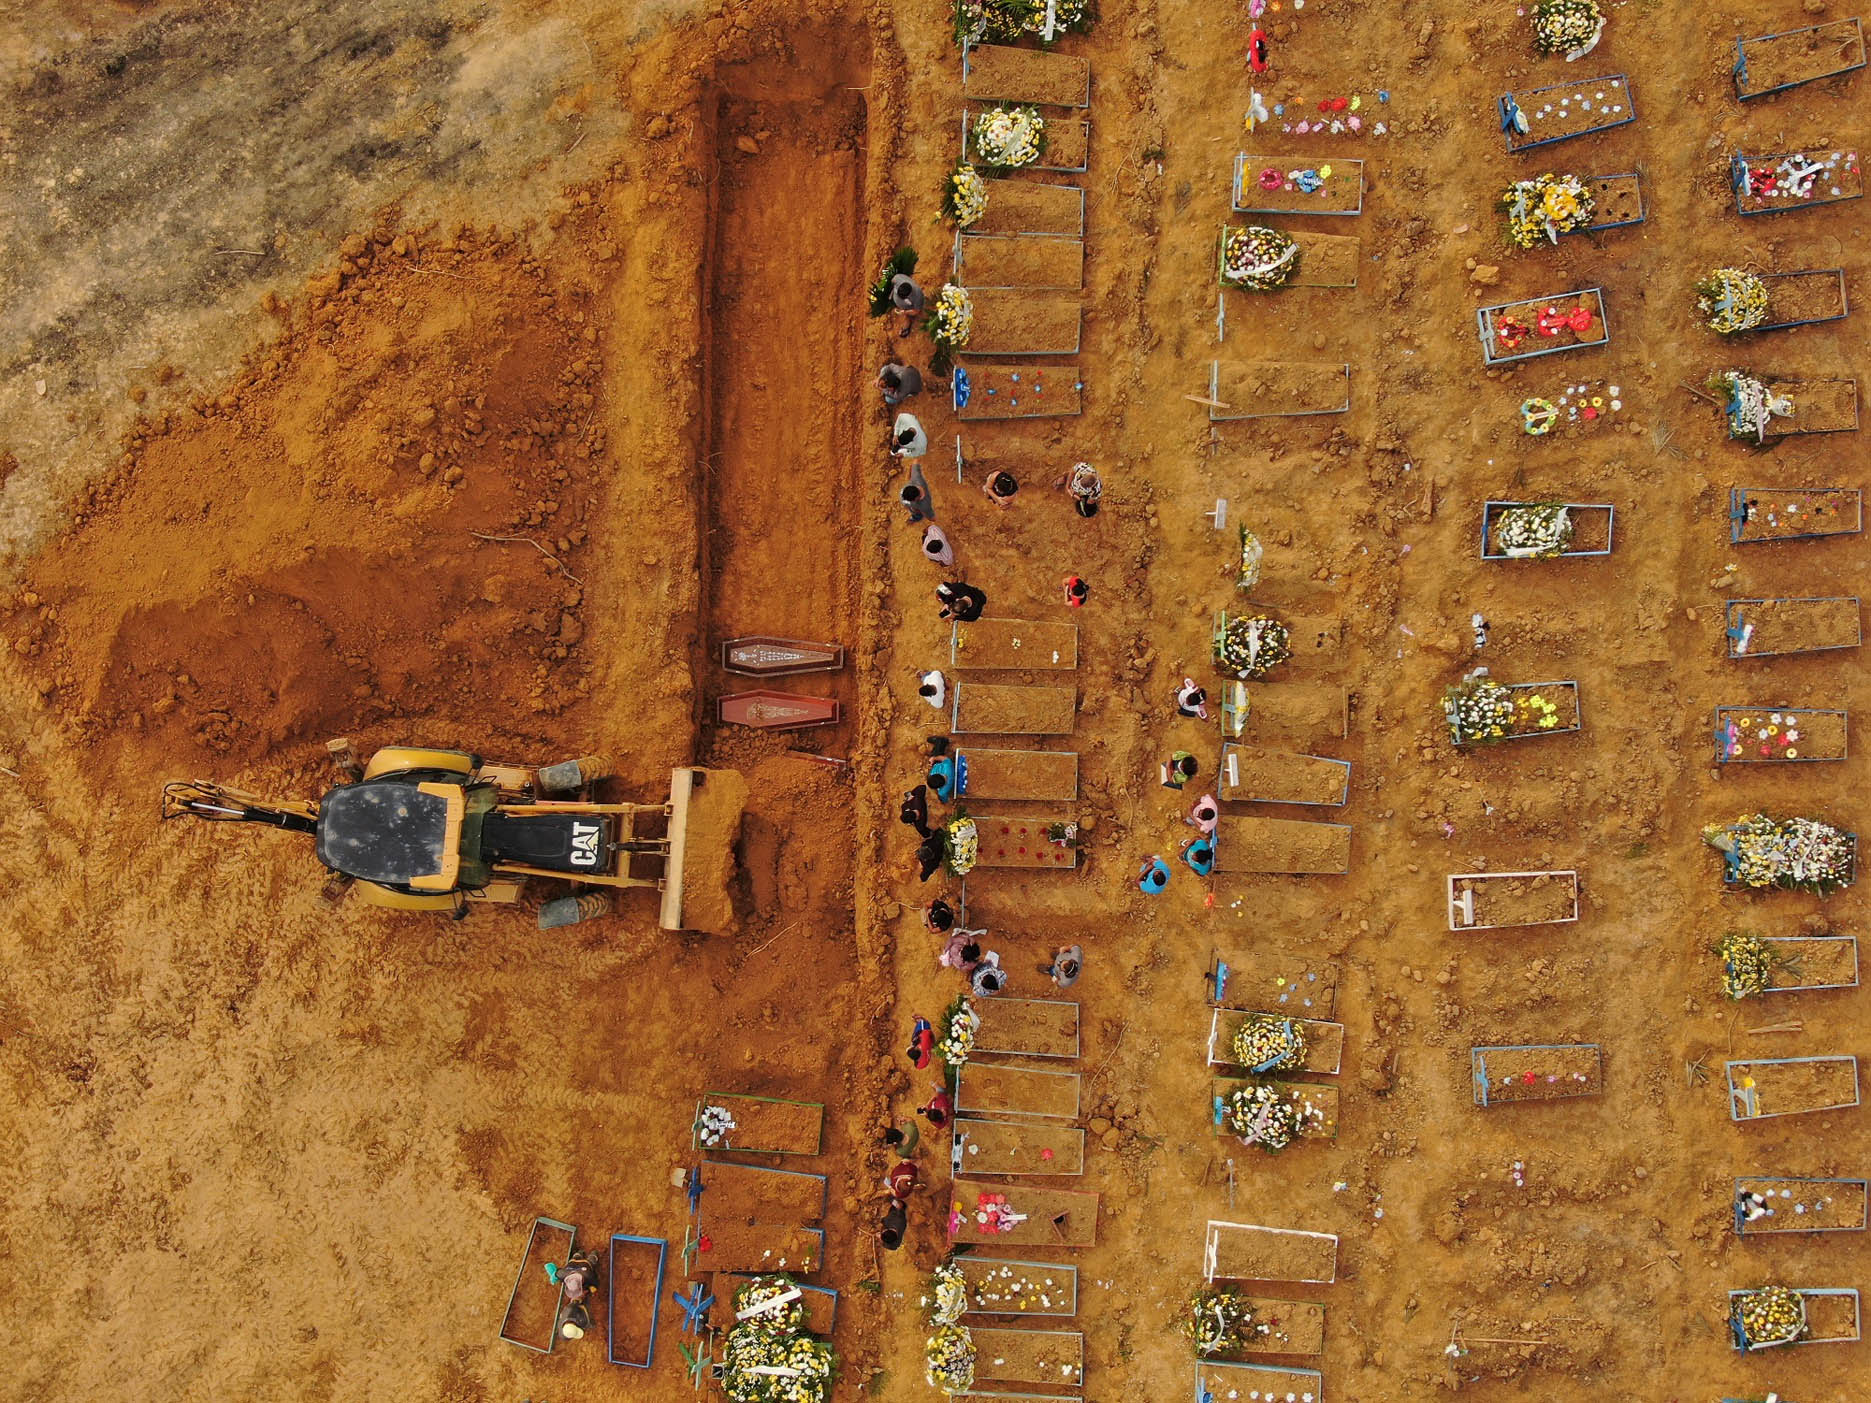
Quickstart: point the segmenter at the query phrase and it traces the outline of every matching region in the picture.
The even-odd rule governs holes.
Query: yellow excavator
[[[672,772],[670,801],[656,804],[595,802],[592,789],[611,772],[601,757],[587,757],[543,767],[490,763],[468,752],[400,746],[381,749],[361,765],[347,740],[334,740],[327,747],[345,779],[318,800],[275,801],[202,780],[174,781],[163,786],[162,818],[186,815],[215,822],[255,823],[313,836],[318,856],[339,887],[353,885],[368,903],[399,910],[465,914],[471,902],[517,903],[531,879],[559,880],[585,890],[541,905],[540,928],[568,925],[609,911],[614,890],[645,886],[661,892],[660,925],[682,930],[685,877],[693,866],[686,841],[692,812],[709,787],[710,830],[733,843],[746,793],[744,781],[734,772],[683,768]],[[700,854],[718,868],[722,854]]]

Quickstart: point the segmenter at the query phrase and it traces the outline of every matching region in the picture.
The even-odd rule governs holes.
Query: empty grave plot
[[[1731,179],[1735,193],[1737,211],[1743,215],[1783,212],[1859,198],[1863,195],[1862,173],[1857,151],[1845,149],[1812,149],[1767,155],[1736,154],[1731,165]]]
[[[1072,825],[1070,817],[1032,819],[977,815],[975,819],[979,841],[977,866],[984,868],[1013,868],[1072,870],[1077,866],[1077,848],[1074,843],[1052,839],[1049,831]]]
[[[1225,1008],[1287,1012],[1303,1017],[1330,1019],[1336,1010],[1336,998],[1341,972],[1337,964],[1258,943],[1250,948],[1217,951],[1207,978],[1211,1004]]]
[[[1859,980],[1857,942],[1854,936],[1767,937],[1766,943],[1774,953],[1766,992],[1814,991],[1857,987]]]
[[[1077,1390],[1082,1386],[1084,1368],[1083,1335],[1075,1331],[997,1328],[975,1328],[971,1331],[976,1351],[975,1379],[990,1382],[1044,1384]]]
[[[1729,511],[1732,543],[1741,544],[1858,534],[1863,530],[1862,490],[1842,487],[1797,488],[1737,487],[1731,489]]]
[[[698,1148],[774,1154],[813,1155],[821,1151],[824,1105],[747,1094],[707,1092],[696,1104],[695,1143]],[[733,1122],[714,1138],[704,1135],[704,1123],[711,1108],[726,1112]]]
[[[964,799],[974,798],[1008,800],[1069,800],[1078,797],[1078,756],[1072,752],[978,749],[957,751],[958,795]]]
[[[1323,1403],[1323,1380],[1321,1372],[1310,1369],[1209,1360],[1200,1360],[1195,1365],[1195,1403],[1232,1403],[1257,1397],[1264,1400],[1293,1399],[1295,1403]]]
[[[973,330],[963,353],[970,357],[1074,354],[1080,349],[1082,305],[1077,295],[1003,288],[970,289],[974,312]]]
[[[1252,1322],[1246,1343],[1239,1350],[1217,1357],[1224,1359],[1245,1355],[1315,1356],[1323,1353],[1326,1307],[1318,1303],[1249,1296],[1243,1298],[1248,1306]]]
[[[1351,767],[1348,761],[1231,743],[1223,746],[1220,795],[1223,800],[1280,803],[1321,806],[1342,806],[1347,802]]]
[[[976,1052],[1076,1059],[1080,1054],[1080,1007],[1075,1001],[1017,998],[1001,996],[978,1000],[973,1006],[980,1020],[975,1045]]]
[[[1859,1105],[1858,1069],[1855,1055],[1829,1055],[1809,1057],[1728,1061],[1725,1065],[1732,1120],[1741,1121],[1846,1108]]]
[[[1755,764],[1837,761],[1848,757],[1848,712],[1840,710],[1754,706],[1723,706],[1716,709],[1714,733],[1716,757],[1719,764]]]
[[[1850,72],[1866,66],[1865,46],[1860,20],[1853,18],[1750,38],[1738,39],[1734,78],[1737,95],[1744,101],[1797,85]]]
[[[1076,1315],[1078,1275],[1077,1268],[1071,1264],[1035,1262],[993,1257],[972,1253],[955,1258],[968,1287],[969,1313],[1016,1316],[1069,1317]]]
[[[970,623],[956,623],[951,636],[951,665],[958,670],[1073,670],[1078,665],[1078,625],[1068,622],[986,618]]]
[[[1350,871],[1351,828],[1347,825],[1254,817],[1225,817],[1219,820],[1215,837],[1215,871],[1232,874],[1342,875]]]
[[[1523,151],[1619,126],[1634,120],[1634,106],[1628,80],[1621,73],[1597,78],[1576,80],[1505,94],[1499,100],[1501,122],[1509,151]]]
[[[1070,687],[1002,685],[963,680],[956,683],[951,723],[953,733],[1052,735],[1067,735],[1076,727],[1076,690]]]
[[[976,44],[963,50],[963,94],[968,100],[989,103],[1015,103],[1081,108],[1089,106],[1090,68],[1087,59],[1051,51]]]
[[[1319,1284],[1335,1281],[1338,1237],[1331,1234],[1209,1219],[1205,1233],[1203,1268],[1205,1280],[1274,1281]]]
[[[1253,153],[1236,154],[1232,202],[1236,213],[1279,213],[1348,216],[1360,214],[1364,190],[1364,162],[1354,159],[1336,159],[1308,164],[1308,158],[1282,157]]]
[[[576,1227],[540,1216],[532,1224],[502,1322],[500,1339],[544,1354],[551,1351],[557,1338],[558,1289],[546,1275],[546,1265],[563,1265],[575,1247]]]
[[[1842,269],[1818,269],[1761,275],[1768,292],[1768,320],[1754,330],[1771,331],[1843,319],[1848,313],[1849,307]]]
[[[1602,1050],[1595,1044],[1484,1046],[1471,1047],[1471,1067],[1475,1105],[1486,1107],[1512,1103],[1568,1099],[1598,1095],[1602,1090],[1603,1065]]]
[[[1483,559],[1497,561],[1546,559],[1585,556],[1596,557],[1610,554],[1614,540],[1615,508],[1611,503],[1535,502],[1490,499],[1485,502],[1481,533],[1481,555]],[[1513,523],[1526,521],[1526,509],[1552,509],[1563,508],[1567,534],[1564,546],[1555,556],[1536,546],[1511,544]],[[1506,543],[1501,539],[1505,527],[1508,533]]]
[[[1238,1066],[1234,1044],[1237,1032],[1248,1022],[1258,1019],[1291,1017],[1302,1035],[1304,1050],[1299,1065],[1279,1069],[1287,1072],[1332,1075],[1341,1071],[1345,1029],[1341,1023],[1293,1016],[1283,1011],[1247,1010],[1217,1008],[1212,1011],[1207,1057],[1210,1066]]]
[[[1258,361],[1250,362],[1216,362],[1211,363],[1209,417],[1212,423],[1268,417],[1295,417],[1346,412],[1350,407],[1349,364]]]
[[[1256,1085],[1273,1087],[1298,1112],[1299,1138],[1311,1140],[1328,1140],[1336,1138],[1339,1128],[1340,1091],[1336,1086],[1267,1078],[1252,1079],[1215,1077],[1211,1084],[1212,1123],[1216,1135],[1231,1139],[1241,1138],[1225,1125],[1224,1114],[1227,1099],[1231,1093]]]
[[[1080,187],[1034,183],[992,178],[985,182],[988,194],[987,208],[966,230],[966,237],[997,235],[1046,235],[1082,238],[1085,232],[1085,193]]]
[[[1855,431],[1859,425],[1855,379],[1819,379],[1815,380],[1769,380],[1766,387],[1769,395],[1791,401],[1791,414],[1771,416],[1766,422],[1763,437],[1767,439],[1805,434],[1818,434]],[[1730,436],[1747,437],[1743,434],[1734,434]]]
[[[1588,177],[1585,182],[1594,199],[1594,221],[1587,229],[1596,232],[1628,226],[1645,221],[1646,213],[1640,178],[1635,172]]]
[[[1279,742],[1305,746],[1344,738],[1348,735],[1349,695],[1342,687],[1318,683],[1288,682],[1249,685],[1243,681],[1223,688],[1222,708],[1225,730],[1236,737],[1250,733],[1256,741]]]
[[[658,1308],[667,1253],[667,1240],[615,1233],[609,1243],[608,1273],[605,1279],[607,1356],[612,1364],[646,1368],[653,1363]]]
[[[1072,1120],[1079,1115],[1081,1084],[1078,1073],[1006,1066],[970,1060],[957,1073],[956,1107],[959,1111],[997,1116],[1028,1116]]]
[[[1087,166],[1091,125],[1086,119],[1052,115],[1045,120],[1044,143],[1038,162],[1021,169],[1032,171],[1069,174],[1083,172]],[[973,109],[964,108],[962,123],[964,159],[979,162],[979,155],[974,146],[973,130],[976,119],[987,108]]]
[[[971,367],[956,366],[952,397],[956,415],[964,422],[1076,416],[1081,412],[1083,383],[1076,363],[1053,367],[1033,365],[1009,366],[979,363]]]
[[[1861,640],[1860,603],[1856,597],[1781,597],[1730,600],[1726,607],[1726,649],[1728,658],[1762,657],[1859,647]]]
[[[952,1183],[951,1239],[960,1243],[1066,1247],[1087,1247],[1095,1244],[1100,1195],[1095,1193],[1022,1184],[996,1185],[958,1179]]]
[[[1026,235],[963,235],[957,241],[955,278],[973,291],[991,289],[1080,290],[1083,285],[1084,247],[1082,238]]]
[[[825,1175],[768,1168],[721,1161],[704,1161],[700,1173],[706,1192],[700,1208],[711,1227],[717,1219],[738,1219],[751,1223],[815,1225],[822,1221],[827,1201],[827,1181]]]
[[[1449,874],[1447,881],[1449,928],[1453,931],[1505,928],[1573,922],[1580,916],[1578,875],[1574,869],[1518,872]]]
[[[951,1162],[953,1172],[977,1176],[1022,1175],[1076,1176],[1084,1172],[1084,1129],[1038,1121],[1004,1121],[982,1118],[958,1117],[954,1122],[954,1150]]]
[[[1294,230],[1287,231],[1297,247],[1291,274],[1280,288],[1350,288],[1356,286],[1361,257],[1360,243],[1356,237]],[[1225,287],[1241,287],[1240,283],[1230,281],[1226,269],[1226,244],[1228,236],[1237,226],[1223,225],[1218,248],[1219,281]]]
[[[702,1234],[707,1244],[697,1246],[694,1264],[697,1271],[736,1272],[787,1272],[798,1275],[811,1275],[822,1266],[824,1254],[824,1230],[800,1225],[750,1223],[734,1218],[709,1218]]]
[[[1733,1188],[1736,1232],[1743,1237],[1837,1231],[1864,1231],[1867,1219],[1867,1181],[1861,1178],[1801,1178],[1795,1177],[1736,1177]],[[1745,1214],[1750,1195],[1761,1195],[1763,1212],[1751,1219]]]
[[[1797,1339],[1749,1340],[1739,1309],[1744,1298],[1751,1294],[1747,1289],[1729,1290],[1730,1325],[1736,1349],[1746,1351],[1777,1347],[1853,1342],[1861,1338],[1859,1294],[1855,1288],[1832,1288],[1802,1287],[1793,1289],[1800,1298],[1806,1326]]]
[[[1477,312],[1477,325],[1486,364],[1493,365],[1604,345],[1610,338],[1601,288],[1590,288],[1481,308]]]

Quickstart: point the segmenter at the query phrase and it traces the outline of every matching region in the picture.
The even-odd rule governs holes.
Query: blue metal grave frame
[[[1486,1108],[1491,1105],[1489,1075],[1486,1064],[1486,1055],[1493,1052],[1522,1051],[1570,1051],[1587,1047],[1598,1053],[1601,1072],[1603,1061],[1602,1045],[1594,1043],[1548,1045],[1477,1045],[1471,1047],[1471,1072],[1474,1100],[1477,1106]],[[1584,1099],[1602,1092],[1571,1092],[1564,1096],[1529,1098],[1527,1102],[1510,1104],[1530,1104],[1571,1099]]]
[[[1320,163],[1330,165],[1356,165],[1359,176],[1359,199],[1356,207],[1349,209],[1297,209],[1282,207],[1273,208],[1241,203],[1245,194],[1243,183],[1248,153],[1240,150],[1235,158],[1232,180],[1231,207],[1234,213],[1320,217],[1352,217],[1361,215],[1366,185],[1364,174],[1365,161],[1358,158],[1326,158]],[[1281,158],[1282,162],[1313,160],[1309,157]]]
[[[1829,193],[1799,201],[1775,204],[1751,211],[1743,206],[1748,167],[1753,164],[1771,165],[1793,155],[1811,156],[1811,151],[1791,151],[1751,157],[1744,152],[1738,152],[1731,158],[1730,175],[1738,214],[1747,217],[1794,211],[1828,204],[1848,202],[1862,197],[1862,191],[1854,194],[1834,196]]]
[[[1802,655],[1821,652],[1846,650],[1862,645],[1862,623],[1859,640],[1850,643],[1832,644],[1789,650],[1737,653],[1733,646],[1739,641],[1746,624],[1745,609],[1750,606],[1772,603],[1791,603],[1804,602],[1819,603],[1849,601],[1855,608],[1862,609],[1860,598],[1856,596],[1783,596],[1731,599],[1725,608],[1726,657],[1730,660],[1744,660],[1769,657]]]
[[[1743,885],[1739,879],[1739,856],[1733,853],[1723,852],[1724,873],[1723,878],[1724,884],[1734,889],[1742,889]],[[1851,841],[1852,855],[1850,868],[1840,885],[1840,889],[1855,883],[1857,853],[1855,832],[1848,832],[1843,835]],[[1748,890],[1780,891],[1785,890],[1810,890],[1805,888],[1770,886],[1765,888],[1748,888]]]
[[[1713,734],[1716,764],[1790,764],[1835,762],[1849,758],[1847,754],[1836,756],[1781,756],[1750,760],[1736,760],[1727,755],[1727,722],[1723,721],[1725,713],[1750,713],[1773,712],[1783,716],[1836,716],[1844,720],[1849,728],[1849,711],[1841,709],[1734,705],[1725,704],[1715,707]]]
[[[1601,349],[1610,345],[1612,340],[1602,287],[1593,286],[1540,297],[1516,299],[1512,302],[1493,305],[1477,309],[1477,327],[1485,364],[1493,366],[1572,351]],[[1589,294],[1596,298],[1597,315],[1605,333],[1598,341],[1573,343],[1519,351],[1506,355],[1495,355],[1490,348],[1494,343],[1494,315],[1510,308],[1584,297]]]
[[[1862,534],[1863,527],[1862,490],[1854,488],[1791,488],[1735,487],[1731,489],[1729,503],[1730,539],[1732,544],[1766,544],[1774,542],[1821,538],[1833,536]],[[1848,494],[1859,502],[1859,523],[1854,527],[1839,530],[1797,532],[1768,536],[1744,537],[1747,501],[1751,494],[1783,494],[1830,492]]]
[[[1633,218],[1595,223],[1587,226],[1582,232],[1601,232],[1643,223],[1647,218],[1647,207],[1644,201],[1640,174],[1634,172],[1624,172],[1586,177],[1587,185],[1628,179],[1636,184],[1640,211]]]
[[[1750,330],[1756,333],[1796,328],[1801,326],[1822,324],[1846,318],[1850,310],[1843,268],[1797,270],[1785,273],[1761,274],[1762,280],[1769,285],[1769,309],[1771,313],[1772,282],[1793,278],[1806,278],[1830,273],[1834,277],[1839,299],[1839,311],[1830,315],[1769,322]]]
[[[1497,511],[1526,506],[1553,505],[1548,503],[1519,500],[1502,500],[1490,499],[1485,501],[1480,540],[1481,559],[1490,561],[1531,560],[1536,557],[1514,557],[1501,553],[1489,553],[1489,540]],[[1574,511],[1604,511],[1607,515],[1607,546],[1600,550],[1566,550],[1554,559],[1597,557],[1608,556],[1612,553],[1615,528],[1615,508],[1613,504],[1566,502],[1560,504]]]
[[[1867,1181],[1863,1179],[1785,1176],[1738,1176],[1734,1178],[1732,1194],[1735,1200],[1734,1222],[1737,1235],[1749,1236],[1744,1215],[1739,1205],[1742,1186],[1749,1183],[1764,1184],[1784,1183],[1789,1184],[1828,1184],[1856,1188],[1862,1206],[1867,1200]],[[1757,1231],[1756,1236],[1768,1235],[1781,1236],[1804,1233],[1843,1232],[1861,1232],[1865,1230],[1862,1223],[1859,1227],[1779,1228],[1766,1235]]]
[[[1734,1059],[1725,1062],[1724,1067],[1730,1102],[1730,1120],[1738,1123],[1849,1108],[1862,1103],[1857,1060],[1848,1053],[1797,1057]],[[1789,1065],[1839,1061],[1850,1061],[1853,1071],[1853,1100],[1833,1106],[1804,1108],[1798,1110],[1743,1114],[1739,1112],[1756,1104],[1755,1088],[1736,1086],[1734,1069],[1741,1066]]]
[[[1853,1336],[1821,1339],[1817,1340],[1803,1339],[1770,1342],[1752,1346],[1747,1340],[1739,1316],[1738,1306],[1739,1298],[1751,1293],[1743,1288],[1729,1290],[1730,1309],[1729,1324],[1735,1350],[1743,1352],[1774,1348],[1826,1343],[1838,1343],[1856,1340],[1862,1337],[1861,1310],[1859,1306],[1859,1292],[1854,1288],[1792,1288],[1802,1297],[1848,1297],[1854,1302],[1854,1318],[1860,1321],[1860,1333]]]
[[[1805,84],[1858,71],[1866,66],[1865,60],[1823,73],[1751,92],[1743,90],[1747,75],[1747,46],[1814,32],[1842,23],[1851,25],[1858,35],[1861,54],[1864,43],[1861,23],[1857,17],[1846,19],[1769,34],[1736,39],[1737,55],[1732,70],[1738,99],[1744,102]]]
[[[666,1239],[613,1232],[610,1239],[608,1269],[609,1298],[606,1315],[606,1351],[610,1363],[624,1367],[649,1368],[653,1362],[668,1244]],[[649,1244],[658,1249],[656,1272],[651,1295],[651,1316],[649,1338],[645,1356],[642,1361],[617,1357],[614,1333],[615,1313],[620,1292],[616,1261],[618,1242]]]
[[[1586,80],[1575,80],[1547,85],[1522,92],[1508,92],[1497,99],[1498,115],[1509,153],[1519,153],[1613,129],[1635,120],[1634,91],[1626,73],[1613,73]],[[1627,101],[1627,112],[1622,117],[1574,132],[1515,144],[1514,116],[1527,100],[1539,98],[1543,94],[1584,88],[1592,84],[1611,81],[1621,82]]]

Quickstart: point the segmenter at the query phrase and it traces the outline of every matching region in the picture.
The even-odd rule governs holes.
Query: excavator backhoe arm
[[[210,821],[258,823],[292,832],[312,834],[316,828],[318,805],[305,801],[272,801],[235,789],[198,780],[165,783],[162,793],[161,816],[165,820],[186,815]]]

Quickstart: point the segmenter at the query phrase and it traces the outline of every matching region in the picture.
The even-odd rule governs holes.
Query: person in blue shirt
[[[1146,894],[1158,894],[1166,888],[1171,874],[1169,867],[1160,856],[1154,854],[1145,860],[1139,875],[1139,889]]]

